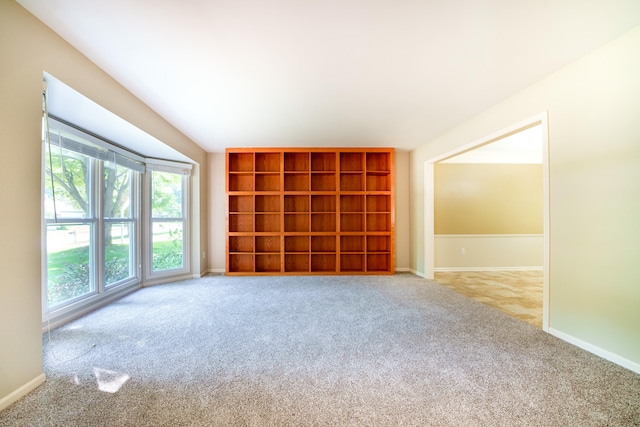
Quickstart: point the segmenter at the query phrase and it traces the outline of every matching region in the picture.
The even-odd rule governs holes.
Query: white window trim
[[[153,255],[152,227],[154,218],[151,217],[151,193],[152,189],[151,180],[152,173],[145,173],[143,189],[143,210],[142,214],[143,222],[143,258],[144,262],[143,275],[143,286],[159,284],[182,279],[191,278],[191,222],[190,218],[191,184],[190,173],[193,165],[183,163],[152,159],[146,159],[147,171],[150,172],[154,171],[174,173],[182,175],[183,212],[182,219],[168,218],[157,218],[155,219],[169,222],[176,221],[181,221],[183,225],[183,268],[164,270],[155,272],[152,267]]]

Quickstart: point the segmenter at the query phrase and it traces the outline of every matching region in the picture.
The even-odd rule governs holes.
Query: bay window
[[[49,118],[44,146],[44,198],[46,265],[43,290],[44,318],[50,318],[52,313],[58,311],[67,311],[86,302],[92,302],[114,289],[140,284],[138,228],[140,215],[140,175],[144,170],[143,159],[62,122]]]
[[[85,112],[92,120],[77,116],[86,123],[97,123],[112,141],[59,119],[49,113],[48,100],[50,93],[60,95],[75,102],[81,95],[46,73],[43,100],[42,194],[43,198],[42,252],[43,260],[42,300],[43,328],[54,327],[111,301],[146,284],[156,284],[189,277],[191,272],[189,234],[190,228],[188,210],[191,164],[145,157],[139,153],[168,155],[189,160],[141,130],[97,106]]]

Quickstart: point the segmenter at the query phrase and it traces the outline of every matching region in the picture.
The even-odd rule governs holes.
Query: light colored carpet
[[[527,324],[431,282],[408,274],[391,276],[363,277],[332,276],[314,277],[230,277],[216,276],[145,288],[61,328],[44,337],[45,384],[0,414],[0,426],[402,426],[640,426],[640,376],[559,340]]]

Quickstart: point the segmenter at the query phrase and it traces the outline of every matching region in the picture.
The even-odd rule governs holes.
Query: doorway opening
[[[425,162],[425,276],[429,279],[439,279],[462,293],[500,309],[509,306],[512,311],[502,310],[524,320],[532,317],[532,306],[538,310],[537,318],[529,322],[547,331],[549,326],[549,288],[548,271],[549,197],[547,116],[543,113]],[[494,306],[500,294],[506,295],[505,300]],[[447,173],[454,177],[452,181],[447,181]],[[448,182],[449,187],[443,187],[442,181]],[[515,315],[519,310],[523,316]],[[518,187],[520,181],[525,187]]]

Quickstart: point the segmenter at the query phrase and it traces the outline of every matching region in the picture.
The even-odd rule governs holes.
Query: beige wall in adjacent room
[[[411,266],[419,272],[424,272],[424,162],[486,137],[546,111],[548,116],[550,207],[550,262],[549,275],[550,297],[550,331],[640,372],[640,309],[640,264],[638,258],[640,244],[640,95],[640,26],[435,139],[411,152]]]
[[[42,224],[41,203],[41,114],[43,71],[49,73],[100,105],[184,154],[200,165],[206,165],[206,153],[53,32],[14,1],[0,1],[0,127],[0,183],[0,198],[3,204],[0,225],[0,269],[3,275],[0,281],[0,404],[6,403],[24,391],[25,386],[42,375],[42,311],[41,296],[42,264],[41,228]],[[195,183],[192,187],[196,193],[192,205],[192,247],[199,252],[201,247],[207,247],[206,199],[207,191],[206,168],[196,168]],[[194,274],[207,268],[201,257],[195,256],[192,265]]]
[[[515,235],[511,234],[449,234],[434,236],[435,259],[434,264],[435,271],[461,271],[524,270],[542,270],[544,261],[544,236],[540,234]]]
[[[437,163],[434,166],[434,226],[435,234],[543,234],[543,186],[542,165],[536,164],[471,164]]]

